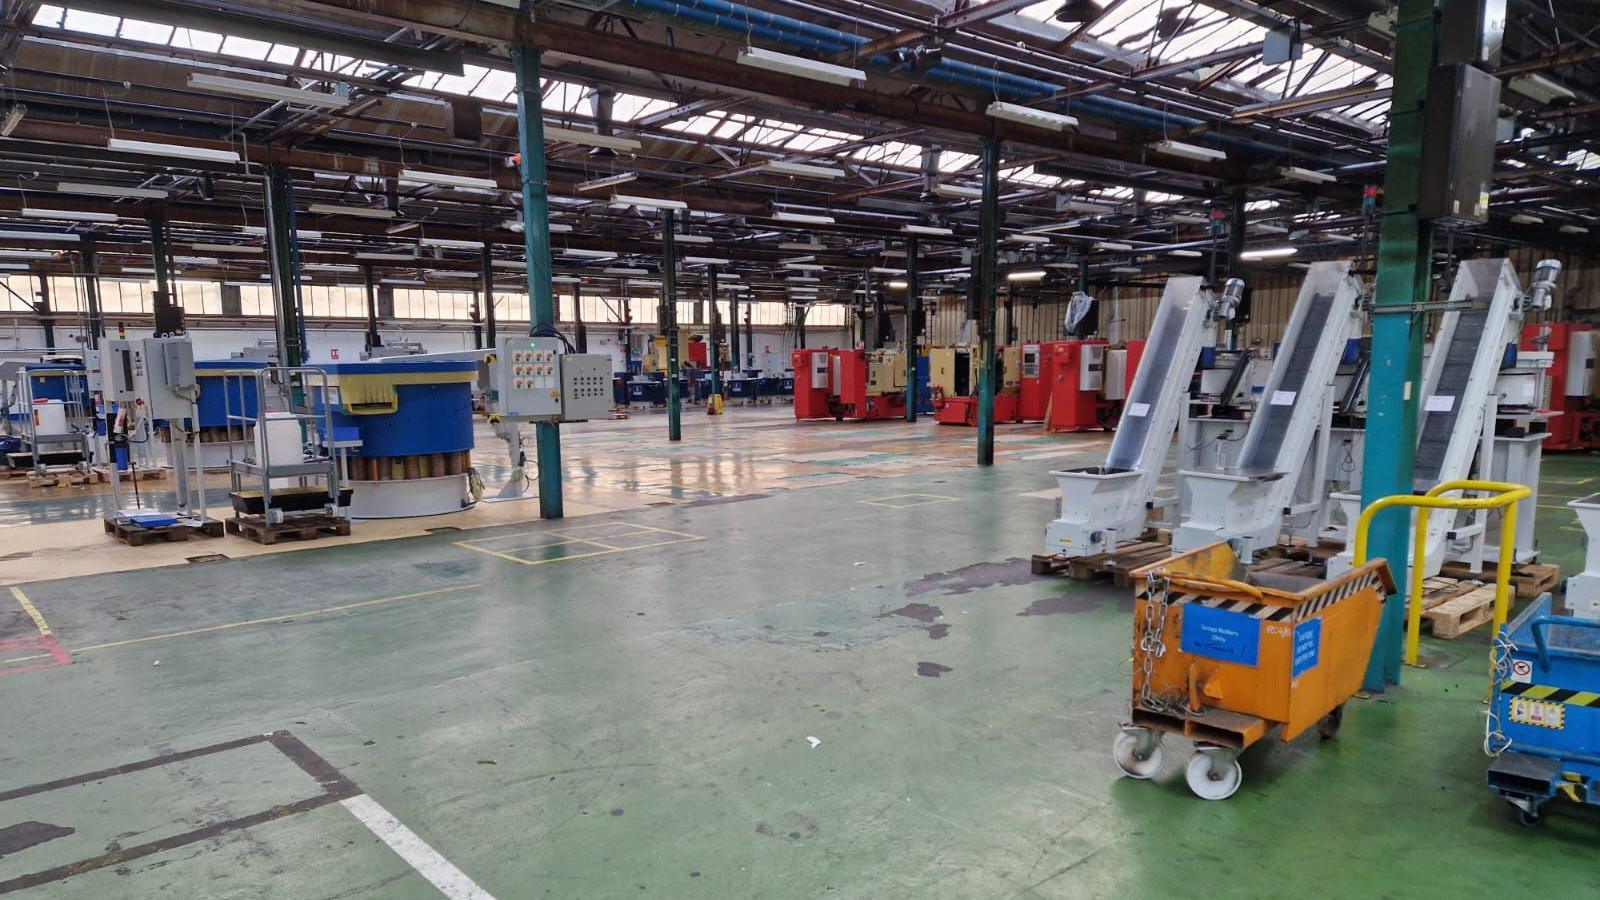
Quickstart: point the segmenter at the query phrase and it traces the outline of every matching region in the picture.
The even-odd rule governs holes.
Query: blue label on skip
[[[1187,653],[1249,666],[1256,666],[1258,657],[1261,621],[1251,615],[1192,604],[1184,606],[1182,625],[1182,650]]]
[[[1320,650],[1320,635],[1322,623],[1320,619],[1312,619],[1299,624],[1294,631],[1292,671],[1291,677],[1296,678],[1306,671],[1314,668],[1319,664]]]

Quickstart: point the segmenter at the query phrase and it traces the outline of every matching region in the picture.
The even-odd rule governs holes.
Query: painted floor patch
[[[701,536],[643,525],[621,522],[610,522],[592,525],[570,526],[562,529],[524,532],[454,543],[463,548],[527,566],[536,566],[565,561],[603,556],[675,544],[700,541],[706,539]]]
[[[858,501],[863,504],[886,507],[896,509],[906,509],[946,502],[959,502],[958,498],[939,495],[916,493],[908,493]]]

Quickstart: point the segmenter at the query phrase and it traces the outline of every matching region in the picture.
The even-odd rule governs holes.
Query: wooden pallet
[[[148,468],[124,470],[118,472],[118,478],[124,482],[134,480],[147,481],[165,479],[167,470],[159,468]],[[91,472],[98,483],[110,483],[110,473],[106,466],[92,466]]]
[[[1521,563],[1513,565],[1510,580],[1517,600],[1529,600],[1555,588],[1560,582],[1560,571],[1558,566],[1547,564]],[[1493,584],[1497,576],[1497,565],[1492,562],[1485,562],[1482,573],[1471,573],[1464,562],[1452,561],[1441,566],[1441,575],[1462,580],[1471,579]]]
[[[46,488],[64,485],[80,486],[93,483],[94,477],[92,473],[75,470],[59,472],[47,472],[42,475],[31,472],[28,476],[28,480],[31,487],[38,488]]]
[[[324,536],[342,536],[351,534],[350,520],[321,515],[293,516],[278,524],[267,524],[262,516],[238,516],[227,519],[226,526],[228,533],[238,535],[265,545],[269,545],[288,540],[311,540]]]
[[[1036,574],[1064,574],[1069,578],[1080,581],[1094,581],[1109,579],[1120,588],[1131,585],[1130,573],[1137,568],[1168,558],[1171,554],[1170,537],[1152,529],[1147,531],[1137,540],[1120,542],[1113,551],[1086,557],[1069,557],[1041,554],[1032,557],[1032,571]]]
[[[1443,639],[1455,639],[1492,620],[1496,585],[1471,579],[1462,579],[1446,576],[1437,576],[1423,581],[1422,619],[1430,625],[1434,636]]]
[[[164,541],[171,542],[186,541],[193,537],[220,537],[223,533],[223,523],[218,520],[208,520],[200,525],[179,524],[153,528],[118,522],[108,518],[103,520],[105,532],[132,546],[140,546],[153,541]]]

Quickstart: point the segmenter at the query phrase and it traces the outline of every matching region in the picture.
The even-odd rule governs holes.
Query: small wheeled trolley
[[[1488,786],[1517,808],[1520,822],[1535,825],[1547,800],[1562,796],[1579,803],[1600,805],[1600,621],[1554,614],[1551,594],[1542,594],[1495,637],[1490,713],[1486,727],[1485,750],[1492,758],[1487,775]]]
[[[1325,740],[1338,732],[1344,703],[1359,690],[1376,634],[1382,597],[1395,589],[1386,563],[1376,559],[1329,580],[1253,572],[1240,563],[1228,543],[1216,543],[1134,570],[1135,610],[1131,717],[1114,743],[1115,764],[1131,778],[1150,779],[1162,769],[1164,734],[1178,734],[1195,741],[1196,752],[1185,767],[1187,783],[1197,796],[1215,801],[1230,797],[1242,783],[1239,753],[1273,731],[1286,743],[1316,726]]]

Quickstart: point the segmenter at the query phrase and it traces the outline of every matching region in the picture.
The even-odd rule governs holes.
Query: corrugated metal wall
[[[1536,263],[1544,258],[1557,258],[1564,266],[1552,316],[1556,320],[1592,321],[1600,324],[1600,261],[1590,257],[1525,249],[1510,254],[1524,287],[1530,282]],[[1252,319],[1245,331],[1246,343],[1275,341],[1280,337],[1300,288],[1303,274],[1300,270],[1264,270],[1251,276],[1252,296]],[[1014,306],[1019,341],[1059,340],[1067,302],[1036,302],[1024,296]],[[1148,333],[1160,295],[1160,289],[1117,289],[1115,302],[1122,321],[1121,336],[1125,339],[1143,339]],[[963,298],[946,298],[940,302],[937,313],[929,317],[928,345],[945,346],[959,342],[965,307]],[[1095,292],[1100,302],[1101,334],[1105,333],[1111,319],[1112,297],[1109,289]],[[1004,305],[998,317],[1001,330],[1005,328]]]

